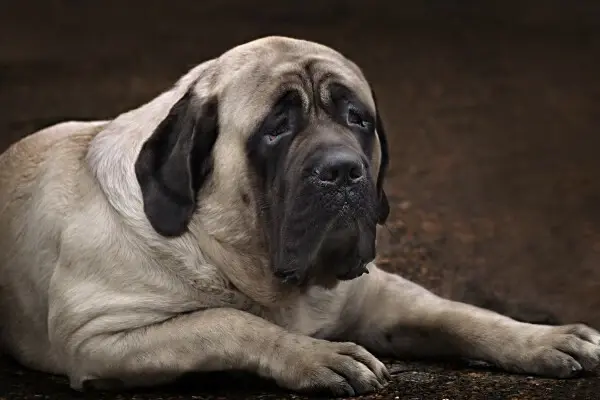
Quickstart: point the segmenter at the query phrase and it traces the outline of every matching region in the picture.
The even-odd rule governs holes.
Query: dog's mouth
[[[337,282],[342,281],[352,280],[369,273],[367,266],[373,259],[365,259],[357,255],[352,251],[345,254],[337,251],[324,251],[318,257],[308,264],[305,269],[285,270],[276,270],[275,275],[285,283],[297,286],[302,286],[315,285],[325,287],[333,287]]]
[[[365,218],[371,214],[346,204],[336,209],[336,213],[328,218],[321,214],[297,224],[299,229],[293,229],[282,235],[281,240],[284,249],[274,261],[274,274],[285,283],[300,286],[311,284],[330,286],[339,281],[352,280],[368,272],[367,266],[375,257],[375,241],[376,223],[374,218]]]

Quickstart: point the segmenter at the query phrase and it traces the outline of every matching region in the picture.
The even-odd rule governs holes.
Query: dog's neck
[[[226,276],[229,281],[241,292],[264,307],[279,307],[294,301],[301,293],[301,289],[284,283],[275,277],[269,263],[268,251],[258,231],[259,227],[255,214],[248,208],[236,203],[236,196],[227,196],[216,199],[209,195],[199,208],[190,225],[190,234],[195,242],[199,245],[204,256],[217,266]]]

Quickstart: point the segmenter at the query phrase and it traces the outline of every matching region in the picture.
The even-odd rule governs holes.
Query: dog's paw
[[[348,342],[341,343],[315,339],[299,336],[289,335],[277,343],[277,349],[270,357],[269,363],[272,367],[270,374],[280,386],[293,390],[303,392],[329,392],[336,396],[355,396],[374,392],[382,388],[390,378],[390,374],[384,364],[362,347],[356,344]]]
[[[559,326],[541,326],[529,325],[518,334],[513,343],[506,343],[513,349],[512,356],[505,366],[507,369],[541,376],[557,378],[567,378],[575,376],[583,371],[593,371],[600,363],[600,333],[593,329],[582,324]]]

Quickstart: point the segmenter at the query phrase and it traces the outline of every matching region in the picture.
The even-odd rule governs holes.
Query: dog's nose
[[[331,151],[322,157],[316,169],[318,180],[323,183],[338,185],[349,185],[357,183],[363,179],[365,171],[361,158],[358,155],[348,151]]]

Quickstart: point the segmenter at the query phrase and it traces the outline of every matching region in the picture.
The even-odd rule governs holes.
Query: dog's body
[[[186,372],[241,369],[274,379],[282,386],[296,390],[330,390],[337,394],[365,393],[379,388],[389,377],[385,367],[366,350],[394,357],[452,355],[485,360],[510,370],[563,378],[596,366],[600,356],[600,334],[584,325],[554,327],[521,323],[489,311],[439,298],[421,287],[374,266],[374,227],[386,219],[388,210],[382,183],[387,162],[387,147],[382,127],[372,93],[359,68],[326,46],[274,36],[242,45],[189,71],[174,87],[146,104],[109,121],[63,123],[44,129],[20,141],[0,156],[0,338],[4,350],[28,367],[69,376],[73,388],[148,385],[171,381]],[[345,193],[346,200],[337,207],[338,193]]]

